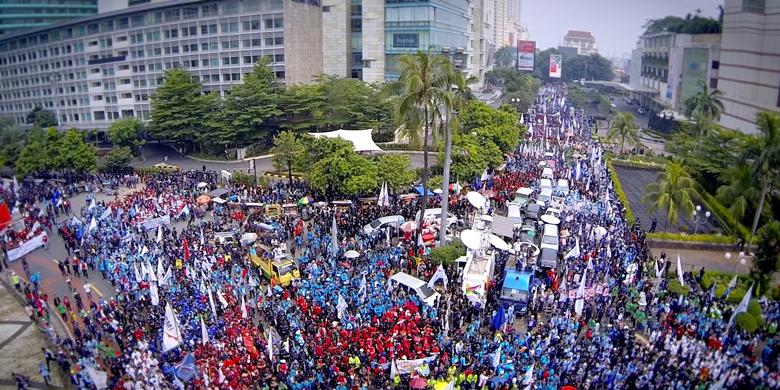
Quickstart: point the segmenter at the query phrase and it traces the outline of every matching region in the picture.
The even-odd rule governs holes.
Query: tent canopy
[[[372,138],[372,129],[362,130],[349,130],[339,129],[341,130],[319,133],[310,133],[313,137],[318,137],[341,138],[351,142],[356,152],[380,152],[382,151],[375,143]]]

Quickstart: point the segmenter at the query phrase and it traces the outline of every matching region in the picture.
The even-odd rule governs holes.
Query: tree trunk
[[[420,215],[417,222],[418,232],[421,232],[428,198],[427,194],[428,192],[427,188],[428,174],[428,143],[429,121],[429,113],[427,105],[424,108],[424,134],[423,141],[424,161],[424,165],[422,175],[422,196],[420,204]]]
[[[621,145],[620,154],[623,155],[624,153],[624,147],[625,135],[621,137]]]
[[[447,106],[445,124],[445,148],[443,174],[443,180],[441,200],[441,214],[439,238],[439,245],[441,246],[445,245],[446,241],[447,222],[450,174],[451,156],[451,136],[450,121],[451,109]]]
[[[291,164],[288,164],[288,177],[291,188],[293,183],[292,174],[292,168]]]
[[[764,178],[759,201],[755,214],[750,236],[748,242],[748,246],[747,253],[750,254],[751,250],[752,242],[757,229],[758,223],[759,222],[769,185],[768,180]]]

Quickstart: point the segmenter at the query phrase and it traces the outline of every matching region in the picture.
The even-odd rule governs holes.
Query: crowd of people
[[[778,388],[779,339],[775,332],[780,310],[775,302],[761,301],[767,328],[753,335],[728,324],[735,306],[699,287],[700,279],[686,272],[687,296],[677,296],[667,290],[670,261],[651,256],[640,225],[626,219],[605,164],[602,146],[592,140],[587,116],[566,103],[565,88],[546,86],[524,119],[528,131],[502,171],[472,185],[492,200],[491,212],[500,212],[519,186],[539,190],[540,160],[555,166],[556,175],[571,182],[569,195],[562,194],[560,255],[557,269],[541,270],[529,261],[524,265],[538,275],[526,313],[495,321],[504,310],[498,297],[510,253],[497,250],[494,280],[488,281],[486,305],[476,305],[464,295],[457,265],[447,265],[448,282],[441,287],[441,297],[432,305],[391,282],[390,277],[401,270],[427,280],[436,272],[415,234],[366,234],[362,227],[382,215],[400,215],[412,220],[420,199],[394,198],[389,206],[300,205],[295,212],[271,217],[246,203],[296,203],[301,197],[319,197],[302,182],[278,181],[266,186],[229,185],[224,204],[198,201],[216,183],[216,175],[205,172],[171,172],[145,176],[71,177],[22,182],[18,188],[4,187],[4,200],[25,215],[24,225],[60,234],[69,255],[56,261],[70,292],[61,298],[37,284],[20,286],[34,314],[50,324],[59,315],[74,337],[57,336],[52,325],[46,327],[57,348],[46,352],[46,367],[53,360],[74,386],[85,388],[140,389],[167,388],[228,389],[273,388],[311,389],[440,388],[480,389],[637,388]],[[301,276],[285,286],[253,263],[254,243],[272,247],[287,245]],[[91,194],[82,208],[71,210],[70,198],[78,192],[121,186],[129,192],[102,201]],[[465,222],[477,211],[464,198],[465,191],[450,196],[450,211]],[[115,290],[102,298],[91,293],[88,280],[103,277]],[[256,242],[242,242],[246,232],[257,234]],[[71,286],[74,277],[84,281],[82,290]],[[13,241],[17,233],[7,230],[6,239]],[[359,257],[344,257],[355,250]],[[241,210],[240,219],[230,209]]]

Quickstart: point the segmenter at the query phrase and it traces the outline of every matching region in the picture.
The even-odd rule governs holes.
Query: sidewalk
[[[46,337],[26,313],[20,301],[13,293],[6,288],[4,283],[0,283],[0,388],[9,389],[16,388],[16,384],[11,375],[15,372],[21,373],[29,377],[31,382],[31,388],[43,389],[50,388],[63,388],[56,363],[50,364],[53,387],[46,387],[38,370],[39,364],[45,361],[41,348],[49,346]]]

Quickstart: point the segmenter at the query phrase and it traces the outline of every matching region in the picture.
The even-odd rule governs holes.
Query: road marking
[[[91,283],[87,283],[90,287],[93,290],[102,298],[104,296],[102,292],[93,284]]]

